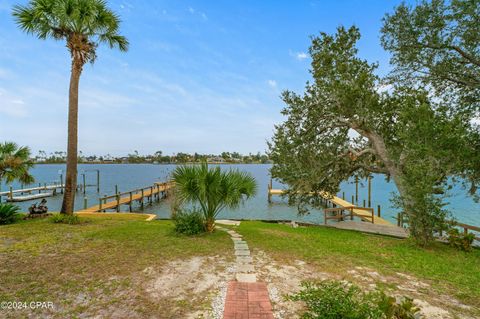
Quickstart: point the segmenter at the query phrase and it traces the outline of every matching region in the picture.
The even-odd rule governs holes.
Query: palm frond
[[[34,180],[33,176],[29,173],[29,169],[33,167],[33,163],[30,158],[30,149],[27,147],[19,147],[16,143],[12,142],[5,142],[0,144],[0,181],[4,180],[8,183],[18,180],[24,183],[32,183]]]
[[[16,23],[23,32],[35,35],[41,39],[52,38],[56,40],[75,41],[80,41],[76,44],[69,47],[78,50],[82,50],[86,51],[81,53],[83,57],[90,59],[83,62],[92,62],[96,56],[94,51],[99,43],[105,43],[111,48],[117,48],[122,51],[127,51],[129,46],[128,40],[123,36],[119,34],[119,29],[121,20],[119,16],[107,7],[106,1],[100,0],[32,0],[26,5],[14,5],[12,13]],[[95,44],[93,45],[81,45],[82,41],[87,44]]]
[[[176,184],[176,194],[179,202],[184,204],[189,203],[200,204],[204,216],[207,221],[212,221],[223,208],[237,209],[243,201],[255,195],[257,190],[257,185],[255,180],[250,174],[236,170],[232,170],[224,172],[218,167],[210,168],[204,163],[199,166],[185,165],[177,167],[173,174],[173,179]]]

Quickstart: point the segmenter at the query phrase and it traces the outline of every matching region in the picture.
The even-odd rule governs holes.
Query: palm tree
[[[127,51],[129,42],[125,37],[118,34],[120,21],[119,16],[107,8],[106,1],[100,0],[31,0],[27,6],[16,5],[13,10],[13,15],[19,27],[27,33],[36,35],[40,39],[64,40],[71,56],[71,72],[69,94],[68,120],[67,167],[66,174],[65,189],[61,213],[73,214],[77,174],[78,115],[78,92],[80,76],[84,65],[88,62],[94,63],[96,56],[96,51],[98,44],[105,43],[111,48],[117,48],[123,51]]]
[[[30,149],[27,147],[19,147],[15,142],[5,142],[0,144],[0,186],[3,180],[10,183],[16,180],[26,184],[34,182],[33,176],[29,174],[29,169],[34,165],[30,158]]]
[[[243,200],[255,195],[256,194],[257,186],[255,179],[247,173],[236,170],[231,170],[227,172],[221,172],[220,167],[208,168],[208,164],[204,163],[199,166],[178,166],[173,173],[173,179],[176,185],[176,194],[178,201],[182,204],[200,204],[200,209],[204,216],[207,232],[213,232],[215,219],[219,212],[224,208],[234,209],[239,207]]]

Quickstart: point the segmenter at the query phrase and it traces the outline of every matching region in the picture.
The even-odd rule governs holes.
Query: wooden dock
[[[22,202],[27,201],[44,198],[54,196],[53,192],[48,192],[46,193],[32,194],[26,195],[7,197],[7,202]]]
[[[334,207],[324,209],[325,217],[325,225],[329,219],[344,220],[348,219],[353,220],[353,217],[359,217],[362,221],[369,222],[373,224],[396,227],[395,225],[377,215],[376,217],[373,208],[359,207],[345,200],[335,196],[332,196],[325,192],[321,192],[320,194],[325,200],[326,206],[330,205]],[[272,189],[269,184],[268,193],[269,202],[272,195],[282,195],[286,191],[279,189]],[[331,212],[331,216],[327,215]]]
[[[99,198],[99,204],[88,208],[84,206],[84,209],[77,212],[78,213],[91,213],[104,212],[113,209],[120,213],[121,205],[128,205],[131,213],[133,204],[136,200],[140,205],[143,208],[145,200],[149,203],[153,203],[154,200],[161,201],[159,200],[167,196],[167,191],[175,186],[173,182],[166,182],[164,183],[155,183],[154,185],[147,187],[133,190]]]
[[[11,186],[9,191],[0,192],[0,201],[2,196],[7,196],[7,202],[19,202],[32,200],[56,195],[57,190],[63,190],[64,186],[63,184],[57,183],[49,185],[45,184],[42,186],[40,183],[38,187],[24,188],[14,190]],[[20,196],[13,196],[16,194],[20,194]]]

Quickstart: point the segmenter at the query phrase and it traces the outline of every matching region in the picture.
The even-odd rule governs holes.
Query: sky
[[[274,133],[274,125],[283,121],[280,111],[285,106],[279,96],[284,89],[301,93],[309,76],[310,59],[308,55],[310,36],[323,32],[334,33],[339,24],[348,27],[353,24],[360,28],[359,55],[371,62],[379,62],[379,75],[388,73],[390,55],[381,48],[380,41],[381,18],[401,1],[372,0],[288,1],[284,0],[150,1],[108,1],[108,6],[122,17],[121,32],[130,40],[130,50],[124,53],[101,46],[97,51],[98,57],[94,64],[85,66],[80,81],[79,104],[79,149],[85,154],[110,155],[125,155],[136,150],[141,154],[150,154],[161,149],[165,155],[179,152],[218,153],[225,151],[247,154],[267,151],[266,143]],[[29,146],[34,154],[41,150],[48,152],[66,151],[68,94],[70,71],[70,56],[63,42],[51,40],[40,40],[19,30],[10,13],[15,3],[26,4],[25,0],[0,0],[0,141],[14,141],[21,145]]]

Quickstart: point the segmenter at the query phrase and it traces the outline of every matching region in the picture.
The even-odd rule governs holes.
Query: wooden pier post
[[[150,192],[149,203],[152,204],[153,202],[153,186],[150,187]]]
[[[132,205],[133,199],[132,192],[130,192],[129,195],[129,211],[132,212]]]
[[[83,193],[86,194],[86,177],[85,172],[83,175],[82,173],[83,181]]]
[[[116,211],[119,212],[120,210],[120,196],[118,192],[116,195],[117,206],[116,204]]]
[[[354,195],[352,195],[352,205],[355,206]]]
[[[345,192],[342,192],[342,199],[345,200]]]
[[[141,203],[141,207],[143,210],[144,206],[144,190],[142,187],[141,192],[141,200],[140,198]]]
[[[100,170],[97,170],[97,193],[101,192],[100,191]]]
[[[103,211],[102,210],[102,198],[99,198],[99,212]]]
[[[87,209],[88,205],[88,201],[87,197],[84,197],[84,209]]]
[[[268,185],[268,203],[269,203],[273,202],[271,200],[272,194],[271,196],[272,184],[272,179],[271,177]]]
[[[41,186],[41,184],[40,182],[38,187],[39,187],[38,193],[40,194],[41,192],[41,188],[40,190]]]
[[[118,185],[115,185],[115,194],[118,194]]]
[[[10,192],[9,197],[11,201],[13,198],[13,189],[11,185],[10,187]]]
[[[381,206],[379,205],[377,205],[377,216],[380,217],[381,217]]]
[[[366,201],[364,198],[363,202],[363,206],[365,209],[366,205]]]
[[[369,176],[368,179],[368,207],[371,207],[371,176]]]
[[[355,202],[358,206],[358,185],[359,181],[358,176],[355,176]]]

